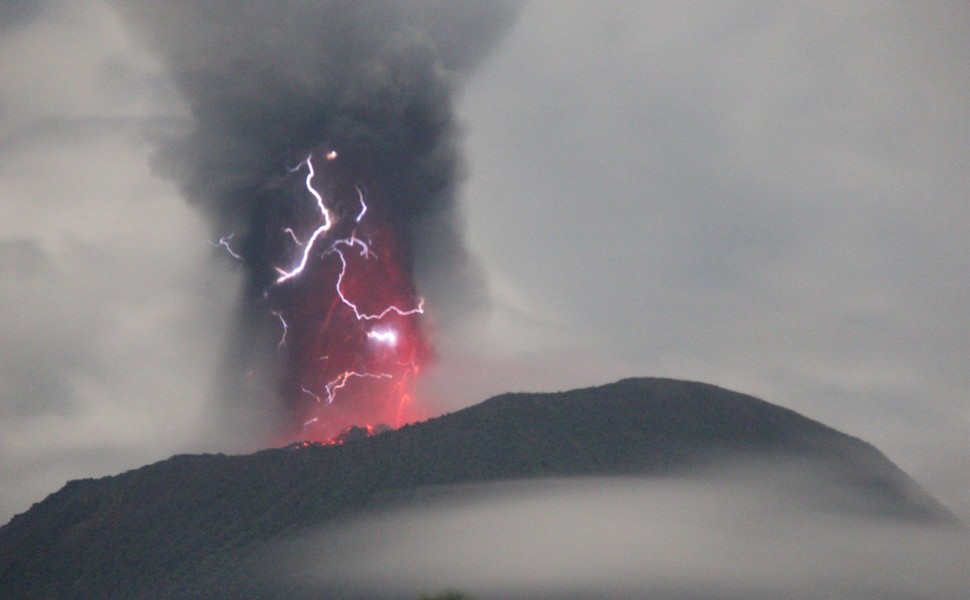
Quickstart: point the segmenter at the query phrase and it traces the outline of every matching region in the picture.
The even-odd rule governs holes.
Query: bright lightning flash
[[[328,398],[327,402],[332,403],[334,399],[336,391],[342,388],[346,385],[348,379],[352,377],[379,379],[390,379],[394,377],[390,374],[386,373],[370,373],[364,372],[346,371],[325,386]]]
[[[304,245],[304,249],[298,266],[289,271],[277,268],[280,276],[276,281],[277,285],[297,276],[303,272],[315,242],[319,236],[330,230],[332,222],[329,212],[324,204],[322,197],[313,186],[313,180],[315,173],[312,161],[312,155],[308,155],[302,164],[306,164],[308,171],[305,183],[307,189],[316,200],[321,216],[322,223],[314,231],[310,238]],[[287,228],[290,235],[297,241],[292,229]],[[331,151],[336,158],[335,152]]]
[[[306,167],[305,188],[316,204],[316,227],[304,240],[299,227],[284,227],[281,232],[292,240],[298,259],[291,268],[275,267],[278,275],[273,285],[264,292],[264,298],[270,298],[270,290],[296,279],[307,272],[310,283],[279,293],[286,304],[271,311],[283,327],[278,346],[298,366],[294,367],[295,389],[314,400],[316,405],[326,406],[334,403],[338,393],[353,379],[387,379],[395,381],[389,398],[397,398],[397,425],[402,423],[401,409],[412,400],[408,391],[418,370],[415,360],[426,350],[414,322],[398,319],[424,313],[424,299],[415,296],[414,304],[381,302],[375,306],[374,301],[397,287],[397,265],[393,257],[393,238],[386,237],[379,217],[375,226],[361,185],[353,185],[360,208],[349,214],[341,211],[339,203],[330,208],[315,184],[314,154],[310,154],[296,166],[286,170],[292,174]],[[307,310],[304,304],[292,305],[291,295],[314,293],[320,277],[330,277],[328,269],[307,268],[310,263],[335,254],[340,263],[335,282],[325,284],[335,292],[318,314]],[[317,414],[303,414],[303,436],[324,426],[321,409],[312,409]],[[368,353],[353,350],[354,338],[368,340],[387,349]],[[366,267],[358,261],[381,261],[373,250],[371,234],[376,234],[388,262],[375,262]],[[318,358],[322,350],[330,359],[325,366],[308,367],[311,363],[319,365],[319,360],[305,361],[300,358],[310,352]],[[388,400],[364,397],[360,400],[372,403],[391,421],[394,417],[380,403]],[[339,220],[350,236],[324,241],[333,231]],[[363,323],[394,318],[395,327],[385,324],[366,329]],[[330,163],[338,158],[337,152],[332,150],[318,157]],[[238,258],[229,245],[231,234],[220,240],[219,245]],[[347,312],[335,311],[341,305],[352,310],[353,320]],[[374,278],[376,272],[390,278],[385,282]],[[357,411],[352,403],[341,408],[341,414],[347,409]],[[357,412],[368,420],[375,413]],[[361,322],[355,326],[339,324],[349,321]],[[358,227],[366,233],[358,236]]]
[[[397,343],[398,339],[397,334],[394,330],[389,329],[381,330],[375,329],[367,332],[367,338],[374,340],[379,343],[385,344],[394,347]]]

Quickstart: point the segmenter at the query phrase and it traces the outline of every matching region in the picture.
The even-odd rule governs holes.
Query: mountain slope
[[[450,415],[339,446],[312,446],[267,450],[245,456],[180,456],[113,477],[72,482],[0,529],[0,586],[5,598],[75,598],[254,597],[260,584],[242,565],[253,551],[310,527],[351,515],[387,496],[430,485],[554,476],[673,473],[740,456],[806,461],[844,482],[858,505],[892,518],[914,521],[951,522],[956,519],[872,446],[779,406],[706,384],[660,379],[627,379],[611,385],[552,394],[506,394]]]

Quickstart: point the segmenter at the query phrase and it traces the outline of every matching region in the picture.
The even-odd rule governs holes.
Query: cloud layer
[[[825,5],[530,2],[508,36],[465,87],[460,107],[468,158],[463,203],[473,254],[481,263],[496,310],[442,340],[441,365],[425,379],[421,400],[448,411],[509,390],[557,390],[640,374],[706,380],[784,405],[874,443],[965,520],[970,522],[970,416],[965,393],[970,387],[970,279],[968,191],[970,84],[965,66],[970,34],[967,13],[954,5]],[[157,139],[179,137],[192,129],[192,107],[156,51],[132,34],[113,3],[5,2],[0,9],[0,336],[0,521],[73,478],[108,474],[182,451],[252,449],[249,437],[213,438],[235,414],[208,406],[242,276],[211,245],[211,227],[181,199],[180,191],[149,167]]]
[[[909,525],[821,508],[811,502],[828,486],[833,497],[839,493],[836,484],[783,466],[726,471],[716,478],[604,479],[557,480],[446,488],[392,509],[346,523],[304,539],[287,549],[289,569],[308,595],[325,590],[334,595],[372,594],[376,597],[405,598],[454,588],[477,598],[586,598],[590,597],[679,599],[774,598],[810,599],[822,596],[855,599],[878,597],[933,599],[957,597],[970,583],[964,564],[970,550],[967,532]]]

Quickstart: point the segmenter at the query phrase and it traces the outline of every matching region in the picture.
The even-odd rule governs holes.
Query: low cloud
[[[970,537],[965,530],[902,523],[870,514],[858,503],[850,513],[823,499],[842,498],[839,486],[789,466],[757,466],[708,477],[647,479],[607,478],[504,483],[438,489],[385,510],[320,531],[289,547],[290,575],[308,596],[409,598],[453,588],[478,598],[739,598],[957,598],[970,587],[966,566],[970,553]]]

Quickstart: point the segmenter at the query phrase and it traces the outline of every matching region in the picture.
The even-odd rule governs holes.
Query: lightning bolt
[[[289,271],[277,267],[277,271],[280,275],[275,282],[278,285],[298,276],[303,272],[317,238],[330,230],[333,222],[321,195],[312,185],[315,174],[311,154],[295,168],[289,171],[294,172],[303,165],[307,166],[308,172],[305,182],[306,188],[315,199],[322,219],[322,224],[316,228],[310,238],[305,242],[301,242],[291,227],[283,230],[290,235],[296,244],[304,248],[298,265]],[[393,305],[376,314],[369,314],[361,312],[358,306],[347,298],[342,291],[342,282],[347,270],[347,262],[345,256],[337,246],[341,244],[349,246],[360,245],[362,257],[374,256],[367,244],[353,235],[349,238],[339,240],[333,243],[326,253],[336,253],[339,257],[342,265],[336,284],[336,289],[343,303],[353,310],[358,320],[378,320],[393,312],[401,316],[405,316],[423,313],[423,299],[419,299],[417,307],[409,309],[404,309]],[[355,186],[362,209],[355,219],[359,223],[368,210],[362,191],[359,186]],[[326,156],[326,160],[334,160],[337,156],[336,151],[331,150]]]
[[[356,233],[352,231],[352,237],[338,240],[328,249],[327,254],[335,250],[337,246],[342,244],[351,247],[351,248],[356,245],[360,246],[361,250],[359,256],[366,258],[376,258],[376,254],[371,251],[368,243],[361,239],[356,237]]]
[[[363,192],[361,191],[360,187],[355,185],[355,189],[357,192],[359,201],[361,205],[361,210],[357,217],[356,216],[355,222],[359,223],[367,212],[368,208],[364,200]]]
[[[394,377],[390,374],[386,373],[373,373],[350,371],[346,371],[327,384],[325,388],[328,398],[328,404],[333,402],[337,390],[343,388],[346,384],[348,379],[352,377],[380,379],[390,379]]]
[[[238,260],[243,260],[242,256],[233,250],[229,243],[235,234],[235,231],[219,239],[217,243],[209,242],[215,247],[222,247],[234,258]]]
[[[282,326],[282,334],[279,342],[278,343],[278,351],[281,351],[286,345],[286,338],[288,331],[288,325],[281,312],[277,311],[271,311],[273,315],[277,316]]]
[[[292,228],[287,227],[282,231],[290,235],[296,245],[303,247],[304,243],[299,240]]]
[[[310,390],[305,387],[301,387],[301,391],[314,398],[318,403],[321,402],[321,398],[316,394]]]
[[[307,192],[315,200],[318,216],[316,227],[305,240],[293,227],[285,227],[281,232],[288,236],[299,249],[295,266],[288,269],[277,266],[275,283],[264,291],[264,297],[269,297],[270,289],[300,276],[306,268],[312,255],[316,260],[334,253],[340,261],[340,267],[334,287],[341,302],[352,311],[358,321],[378,321],[392,313],[404,317],[424,313],[424,298],[416,298],[416,306],[405,306],[391,305],[376,313],[365,312],[344,293],[344,285],[349,265],[347,252],[357,251],[364,260],[379,259],[372,250],[370,237],[358,238],[356,226],[348,237],[332,241],[322,253],[317,250],[319,240],[326,237],[340,217],[333,215],[326,205],[323,196],[314,185],[316,174],[314,153],[310,153],[295,167],[287,168],[288,173],[297,173],[305,166],[307,170],[305,184]],[[417,372],[417,367],[412,360],[410,366],[399,362],[405,371],[397,376],[387,372],[347,370],[341,373],[320,389],[319,385],[300,388],[303,393],[311,397],[318,403],[333,404],[339,390],[343,389],[351,379],[360,378],[401,380],[394,384],[400,395],[400,402],[398,408],[398,425],[401,420],[401,412],[405,404],[413,400],[405,388],[408,382],[413,380]],[[393,329],[376,327],[365,333],[367,338],[381,344],[395,347],[399,341],[399,333]],[[357,224],[362,222],[369,210],[363,190],[359,185],[354,185],[360,209],[354,217]],[[287,347],[288,324],[282,310],[271,310],[280,321],[282,332],[278,345],[280,351]],[[332,150],[316,156],[318,160],[335,161],[338,155],[336,151]],[[224,246],[233,256],[240,258],[229,246],[232,234],[220,240],[219,245]],[[304,428],[318,421],[318,416],[304,422]],[[326,360],[326,355],[316,360]]]
[[[336,290],[343,303],[352,309],[355,315],[358,320],[379,320],[393,312],[401,316],[406,316],[416,314],[423,314],[423,310],[424,298],[419,299],[418,304],[415,308],[407,309],[403,309],[393,305],[389,306],[379,313],[374,314],[370,314],[362,312],[357,305],[345,296],[342,289],[342,282],[347,269],[347,262],[343,253],[336,245],[343,243],[348,244],[357,243],[364,244],[354,238],[349,238],[346,240],[340,240],[330,247],[328,253],[333,252],[339,257],[342,266],[337,279],[336,286]]]
[[[303,246],[303,252],[299,264],[290,271],[276,268],[280,276],[276,281],[277,285],[289,280],[301,274],[305,267],[314,244],[319,236],[329,231],[332,225],[330,214],[324,203],[321,195],[313,186],[313,181],[315,174],[311,153],[301,164],[305,164],[309,170],[305,182],[306,188],[315,199],[321,215],[322,224],[316,228],[310,238]],[[299,241],[290,228],[289,233],[299,245]],[[336,153],[332,151],[326,157],[331,161],[330,154],[336,159]]]

